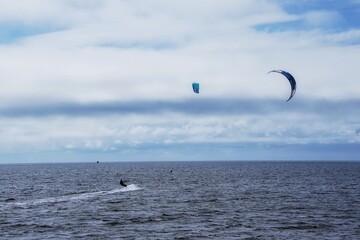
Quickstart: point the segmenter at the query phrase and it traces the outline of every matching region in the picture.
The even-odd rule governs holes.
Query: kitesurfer
[[[127,187],[127,184],[125,183],[126,182],[121,179],[120,181],[120,185],[126,187]]]

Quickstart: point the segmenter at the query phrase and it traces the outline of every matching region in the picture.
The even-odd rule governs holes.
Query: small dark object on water
[[[96,162],[99,163],[99,161]]]
[[[127,187],[127,184],[125,183],[126,182],[121,179],[120,181],[120,185],[126,187]]]
[[[4,201],[6,202],[11,202],[15,201],[15,198],[9,198]]]

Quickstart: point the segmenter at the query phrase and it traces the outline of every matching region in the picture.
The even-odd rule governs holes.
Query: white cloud
[[[45,34],[26,38],[16,44],[0,46],[0,55],[2,86],[0,93],[4,100],[1,104],[11,104],[13,100],[46,99],[82,102],[113,101],[117,100],[176,99],[188,98],[192,96],[189,86],[194,80],[202,83],[202,95],[208,97],[274,97],[283,98],[287,90],[275,91],[287,82],[270,81],[273,76],[267,76],[266,72],[275,68],[282,68],[291,71],[300,81],[299,95],[312,98],[343,98],[360,96],[359,84],[352,76],[356,74],[356,61],[359,50],[358,46],[345,47],[341,46],[331,47],[326,44],[351,43],[360,40],[356,30],[333,34],[325,34],[319,31],[303,32],[259,33],[250,27],[263,22],[275,22],[296,17],[288,15],[278,6],[267,1],[255,1],[195,2],[170,3],[165,1],[91,1],[90,3],[82,1],[50,1],[43,5],[39,0],[28,9],[45,22],[49,13],[54,20],[65,18],[61,15],[65,10],[69,14],[75,16],[81,11],[83,18],[70,17],[71,23],[68,30]],[[325,24],[331,20],[336,12],[318,12],[306,13],[305,18],[312,24]],[[28,21],[28,16],[12,14],[20,5],[26,7],[28,1],[16,1],[6,4],[8,15]],[[312,91],[313,85],[318,85],[317,91]]]
[[[326,42],[342,44],[340,43],[347,43],[352,44],[359,43],[360,41],[360,29],[353,29],[351,30],[338,33],[330,34],[329,33],[326,37],[325,35],[325,40]]]
[[[13,1],[0,0],[0,23],[6,24],[13,23],[23,24],[25,26],[40,26],[42,25],[58,27],[69,27],[87,22],[96,22],[96,18],[98,10],[103,8],[105,1],[91,0],[86,1],[80,0],[66,0],[62,1],[52,0],[34,0],[30,1],[22,0],[11,0]]]
[[[158,145],[193,143],[231,143],[246,144],[250,143],[297,144],[305,144],[318,143],[322,144],[345,143],[360,143],[360,138],[357,132],[360,127],[360,122],[351,123],[354,115],[346,117],[330,117],[325,114],[298,112],[300,113],[282,113],[227,116],[204,116],[200,115],[190,116],[178,114],[166,114],[142,116],[138,115],[118,115],[98,117],[70,117],[22,118],[18,119],[10,118],[1,118],[0,123],[2,127],[0,134],[1,153],[17,151],[22,152],[42,151],[87,150],[114,151],[136,146],[147,145],[153,146]]]
[[[343,17],[336,11],[313,11],[306,13],[304,16],[305,22],[311,26],[320,27],[338,26],[343,20]]]

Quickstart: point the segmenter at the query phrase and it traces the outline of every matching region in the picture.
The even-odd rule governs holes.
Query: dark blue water
[[[360,163],[308,162],[159,162],[155,163],[115,163],[0,165],[0,239],[64,239],[68,238],[87,239],[360,239]],[[119,183],[120,178],[127,179],[129,184],[128,188],[120,188]]]

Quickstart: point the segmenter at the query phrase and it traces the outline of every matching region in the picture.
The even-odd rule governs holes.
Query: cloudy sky
[[[176,160],[360,160],[360,0],[184,0],[180,1],[158,0],[0,0],[0,163],[25,162],[38,162]],[[266,74],[272,69],[283,69],[292,73],[298,81],[297,95],[289,102],[285,102],[290,94],[289,83],[279,74]],[[200,82],[200,95],[193,94],[191,86],[192,82]]]

